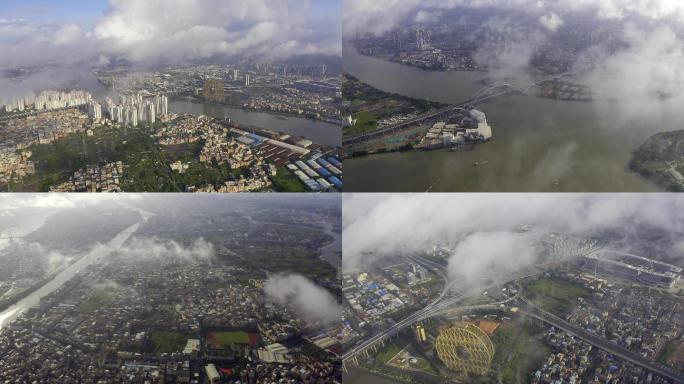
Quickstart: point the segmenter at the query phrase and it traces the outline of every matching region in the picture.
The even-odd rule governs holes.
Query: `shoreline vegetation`
[[[633,153],[632,158],[628,165],[629,170],[668,191],[673,192],[684,192],[684,130],[657,133],[649,138],[638,148]]]

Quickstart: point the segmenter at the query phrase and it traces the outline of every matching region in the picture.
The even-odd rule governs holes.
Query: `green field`
[[[438,374],[438,373],[429,362],[426,358],[418,357],[415,369],[421,370],[422,371],[426,371],[433,374]]]
[[[684,334],[681,334],[676,338],[668,341],[663,347],[659,353],[657,357],[657,361],[667,365],[672,365],[672,362],[670,360],[677,352],[678,347],[680,347],[684,341]],[[682,356],[680,352],[678,356]]]
[[[674,163],[676,170],[681,173],[684,169],[684,157],[681,149],[684,144],[684,130],[673,131],[658,133],[652,136],[643,143],[638,149],[633,152],[632,157],[628,165],[629,169],[635,172],[657,184],[669,191],[684,191],[684,185],[672,176],[668,171],[669,167],[669,163]]]
[[[277,172],[276,176],[271,176],[271,180],[273,184],[273,189],[278,192],[307,192],[308,190],[298,177],[295,176],[290,170],[283,166],[277,168]]]
[[[345,126],[343,129],[343,136],[349,136],[371,131],[377,129],[377,121],[387,116],[401,115],[409,113],[420,114],[434,108],[440,108],[446,105],[421,99],[415,99],[396,94],[388,93],[380,90],[362,82],[352,76],[345,74],[345,80],[342,87],[343,101],[349,106],[343,108],[345,116],[351,114],[356,121],[356,124],[352,126]]]
[[[113,299],[114,293],[111,289],[103,288],[98,288],[91,293],[86,300],[85,300],[80,304],[78,309],[80,313],[87,314],[92,313],[105,306]]]
[[[188,337],[182,333],[171,331],[155,331],[149,336],[155,348],[155,351],[159,353],[170,353],[181,352],[187,343]]]
[[[586,298],[590,296],[590,291],[577,283],[558,279],[543,278],[526,285],[524,289],[526,297],[531,300],[545,310],[562,317],[571,312],[577,302],[577,298]]]
[[[164,154],[167,158],[180,161],[184,163],[186,162],[190,162],[198,158],[199,155],[204,144],[204,140],[199,140],[193,143],[189,143],[172,145],[166,145],[161,147]]]
[[[376,359],[382,363],[398,367],[407,371],[418,371],[435,375],[439,374],[438,370],[423,354],[418,346],[416,345],[412,336],[404,333],[388,345],[376,355]],[[405,349],[409,352],[411,356],[417,358],[417,363],[409,368],[402,368],[393,364],[389,364],[392,358]]]
[[[124,129],[116,127],[101,127],[93,130],[94,134],[89,136],[84,133],[73,133],[50,144],[31,146],[32,158],[36,164],[36,174],[27,176],[20,182],[9,186],[12,190],[25,191],[48,191],[50,186],[66,181],[78,170],[90,165],[101,165],[108,162],[123,161],[125,168],[120,181],[122,190],[129,192],[183,192],[188,186],[203,187],[209,184],[216,186],[227,180],[232,180],[243,174],[248,175],[248,169],[229,169],[226,164],[203,164],[198,161],[197,155],[203,146],[201,142],[168,146],[160,146],[151,135],[152,131],[147,127],[135,129]],[[291,192],[303,191],[303,186],[298,179],[290,180],[284,175],[282,182],[282,191]],[[169,163],[177,160],[190,164],[189,170],[182,174],[171,171]]]
[[[210,332],[207,336],[207,344],[217,347],[224,347],[233,344],[250,344],[250,338],[248,332],[238,331],[225,331],[221,332]]]
[[[158,305],[153,308],[148,308],[144,310],[139,314],[139,318],[149,324],[165,324],[169,322],[175,321],[179,318],[179,314],[175,309],[173,305]]]
[[[243,257],[242,261],[246,266],[255,269],[265,269],[271,272],[279,272],[296,271],[310,278],[333,279],[336,275],[336,270],[330,263],[317,257],[312,251],[300,246],[290,246],[272,245],[241,249],[239,252]]]
[[[377,123],[379,119],[383,118],[382,114],[375,112],[362,111],[353,115],[353,118],[356,119],[356,124],[352,126],[350,125],[344,127],[343,132],[344,136],[349,136],[371,131],[375,130],[377,127]]]
[[[102,127],[94,130],[94,136],[89,136],[84,133],[73,133],[50,144],[35,145],[28,148],[32,153],[32,159],[36,164],[36,174],[26,177],[19,184],[11,186],[13,190],[28,191],[48,191],[50,186],[66,181],[78,170],[88,165],[103,164],[109,162],[121,161],[128,167],[124,172],[121,182],[123,189],[127,191],[180,191],[172,178],[171,172],[163,156],[147,129],[128,130],[111,127]]]
[[[679,341],[677,340],[669,340],[671,341],[667,342],[660,352],[657,357],[657,361],[658,361],[667,365],[668,361],[674,352],[675,350],[675,343]]]
[[[531,373],[540,366],[543,359],[546,358],[551,351],[543,342],[538,330],[532,328],[523,323],[511,323],[513,324],[499,326],[491,337],[491,339],[495,346],[495,354],[492,363],[492,368],[500,376],[503,383],[520,384],[528,382]]]
[[[403,347],[401,347],[395,343],[393,343],[388,345],[388,346],[378,353],[377,358],[384,363],[386,363],[390,361],[393,357],[401,351]]]

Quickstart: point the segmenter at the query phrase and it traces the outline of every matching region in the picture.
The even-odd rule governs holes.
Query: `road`
[[[562,74],[545,77],[525,87],[520,87],[507,83],[498,83],[483,87],[475,93],[475,96],[463,102],[432,111],[391,126],[360,134],[343,138],[343,146],[347,145],[360,143],[389,134],[429,119],[434,118],[442,114],[451,113],[458,111],[467,111],[473,108],[477,104],[483,103],[499,97],[514,93],[525,94],[531,89],[546,82],[559,79],[572,74],[568,72]],[[497,89],[502,89],[498,92],[488,93]]]
[[[434,271],[442,278],[445,279],[445,284],[438,297],[422,309],[414,313],[382,332],[377,334],[355,346],[344,354],[342,358],[343,363],[350,362],[366,351],[389,339],[400,332],[405,328],[415,323],[455,309],[453,306],[464,300],[468,296],[461,294],[449,295],[451,291],[455,286],[456,280],[448,282],[447,277],[437,266],[443,270],[444,266],[423,258],[413,256],[408,259],[420,264],[424,267]],[[497,307],[512,300],[510,297],[499,302],[483,305],[489,307]],[[472,309],[476,309],[484,306],[472,306],[468,307],[460,307],[461,310]],[[484,290],[491,288],[487,286]],[[481,287],[478,291],[482,291]]]
[[[593,346],[610,353],[624,360],[669,379],[677,383],[684,383],[684,373],[662,364],[649,360],[638,354],[601,337],[590,333],[581,328],[562,319],[542,309],[523,298],[520,299],[526,304],[526,308],[520,312],[531,317],[545,322],[567,333],[584,341]]]
[[[449,293],[455,286],[454,281],[450,283],[444,271],[445,266],[425,258],[411,255],[410,260],[432,271],[445,280],[445,285],[438,297],[423,309],[418,311],[384,331],[358,344],[344,354],[342,359],[344,364],[350,363],[363,353],[394,336],[406,327],[423,320],[456,311],[467,311],[488,308],[495,308],[518,299],[525,307],[520,313],[545,322],[572,335],[577,337],[595,347],[608,352],[624,360],[669,379],[677,383],[684,384],[684,373],[662,364],[647,359],[642,356],[601,337],[592,334],[552,314],[545,311],[528,301],[525,297],[521,295],[522,289],[520,287],[515,295],[494,303],[470,306],[454,307],[467,297],[461,293],[451,297],[447,297]],[[583,246],[579,249],[568,251],[575,256],[585,256],[603,248],[597,244],[588,246]],[[536,274],[532,273],[515,277],[513,282],[519,286],[519,281]]]
[[[422,309],[412,314],[386,330],[371,337],[356,345],[343,355],[343,362],[346,363],[356,358],[361,354],[365,352],[397,334],[405,328],[419,321],[445,313],[457,309],[452,307],[458,304],[467,297],[463,294],[458,294],[448,297],[451,292],[455,289],[459,280],[455,279],[449,279],[445,270],[447,266],[435,262],[427,258],[418,256],[409,256],[408,259],[430,270],[444,280],[445,283],[438,297]],[[515,275],[500,279],[493,279],[500,281],[507,281],[516,283],[521,280],[539,274],[541,271],[518,271]],[[596,245],[574,249],[563,250],[564,254],[571,255],[577,257],[597,251],[600,247]],[[502,284],[490,284],[484,287],[479,287],[478,292],[485,291]],[[490,304],[497,306],[508,303],[514,299],[509,298],[504,300]],[[564,256],[560,256],[559,259],[562,260]]]

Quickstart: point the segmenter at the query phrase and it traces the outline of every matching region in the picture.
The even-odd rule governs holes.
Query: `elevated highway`
[[[663,364],[657,363],[606,339],[588,332],[581,328],[558,317],[542,309],[523,298],[521,298],[525,305],[520,312],[523,314],[551,325],[573,336],[578,338],[595,347],[605,351],[625,361],[627,361],[671,380],[678,384],[684,384],[684,373]]]
[[[378,346],[382,347],[395,336],[407,327],[415,323],[437,316],[452,316],[458,314],[480,309],[495,309],[503,305],[513,303],[519,303],[522,307],[520,314],[542,321],[559,329],[617,357],[671,380],[677,384],[684,384],[684,373],[663,364],[657,363],[597,335],[592,334],[579,327],[545,311],[527,300],[522,294],[522,290],[518,282],[537,273],[532,273],[515,277],[513,280],[519,287],[517,294],[498,301],[481,305],[457,306],[467,297],[462,294],[449,295],[455,284],[448,280],[444,270],[445,266],[423,257],[413,256],[408,259],[431,270],[445,280],[445,285],[438,297],[423,309],[414,313],[386,330],[358,344],[345,353],[342,358],[344,370],[347,364],[358,365],[358,358],[362,356],[369,356],[371,351],[377,352]],[[568,253],[575,257],[584,256],[596,252],[602,248],[602,244],[594,243],[587,245],[582,245],[577,249],[564,249],[563,252]]]

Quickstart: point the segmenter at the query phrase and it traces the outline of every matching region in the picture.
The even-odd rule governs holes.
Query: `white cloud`
[[[556,31],[559,27],[563,25],[564,22],[562,18],[555,13],[551,12],[551,13],[544,15],[539,18],[539,22],[546,28],[551,31]]]
[[[455,244],[469,237],[471,242],[493,236],[506,244],[523,246],[530,238],[502,235],[519,229],[523,226],[533,224],[542,235],[551,231],[593,236],[599,231],[624,228],[623,233],[642,224],[660,230],[667,234],[677,234],[684,231],[684,200],[675,195],[671,196],[640,194],[612,194],[608,195],[572,194],[359,194],[343,196],[343,260],[345,269],[355,269],[376,258],[413,254],[431,249],[434,245],[447,243]],[[485,250],[484,263],[488,262],[498,251],[487,248],[494,241],[484,241]],[[471,252],[467,242],[458,254],[463,255]],[[632,225],[625,228],[625,222]]]
[[[382,34],[394,28],[408,16],[416,14],[421,3],[421,0],[383,0],[379,1],[371,0],[344,0],[342,14],[343,29],[345,34],[352,35],[358,32],[365,33]],[[428,9],[434,2],[428,1],[422,9]]]
[[[132,200],[139,200],[143,198],[143,195],[137,194],[121,194],[117,195],[109,194],[72,194],[50,193],[27,193],[23,194],[0,194],[0,211],[6,212],[11,211],[17,211],[21,212],[22,210],[36,208],[45,210],[46,213],[56,210],[88,206],[106,202],[112,202],[125,203]]]
[[[23,81],[11,81],[0,76],[0,98],[21,95],[27,90],[71,84],[85,73],[90,73],[94,66],[125,60],[135,65],[184,64],[194,60],[225,60],[235,58],[250,58],[268,60],[282,60],[297,55],[341,55],[341,23],[339,14],[322,15],[314,11],[313,0],[145,0],[110,0],[108,10],[89,28],[70,22],[38,22],[22,19],[0,19],[0,70],[49,66],[48,70],[53,72],[48,76],[37,75]]]
[[[520,233],[500,231],[493,232],[477,232],[468,236],[458,244],[448,261],[447,271],[449,279],[476,285],[483,276],[492,277],[501,276],[518,270],[521,266],[530,265],[535,261],[536,255],[533,241],[528,233]]]
[[[293,308],[303,318],[308,321],[320,321],[326,324],[333,324],[340,321],[342,313],[340,306],[331,294],[324,289],[303,276],[298,274],[277,274],[269,276],[264,285],[264,291],[268,300],[275,302],[282,305],[287,305]]]
[[[646,137],[645,133],[674,129],[680,125],[684,98],[684,2],[677,0],[576,0],[563,2],[550,0],[435,0],[418,1],[409,0],[398,5],[395,0],[346,0],[343,17],[345,34],[363,33],[382,34],[400,25],[409,25],[422,15],[459,8],[474,9],[496,6],[500,13],[489,12],[492,16],[486,26],[521,31],[522,36],[510,35],[506,48],[484,43],[474,55],[476,62],[490,66],[489,76],[494,79],[515,78],[519,80],[528,75],[530,59],[550,42],[549,38],[562,27],[582,28],[582,22],[606,27],[600,32],[614,34],[609,39],[567,54],[577,54],[572,70],[576,75],[568,80],[589,85],[595,93],[594,101],[597,116],[606,120],[605,129],[623,128],[631,133],[636,141]],[[520,14],[539,22],[520,29],[519,22]],[[505,17],[515,12],[516,17]]]
[[[625,121],[637,119],[641,116],[681,116],[681,106],[684,100],[684,44],[671,27],[664,26],[651,31],[633,26],[626,26],[624,37],[630,47],[603,59],[598,67],[587,75],[586,82],[608,99],[619,102],[620,111],[614,115]]]
[[[553,31],[562,24],[562,20],[559,14],[568,11],[572,12],[587,11],[595,14],[601,19],[623,19],[633,17],[639,17],[650,20],[675,20],[677,24],[684,26],[684,3],[679,0],[578,0],[568,1],[538,0],[356,0],[344,0],[343,21],[345,34],[352,35],[358,32],[381,34],[397,26],[409,16],[439,10],[446,10],[461,7],[473,8],[496,7],[505,10],[509,9],[524,10],[533,14],[540,16],[540,22]]]
[[[83,32],[80,26],[73,24],[67,24],[60,27],[55,33],[53,37],[54,44],[59,45],[67,45],[75,42],[83,38]]]
[[[72,200],[64,196],[56,194],[47,194],[44,196],[36,195],[32,198],[28,200],[27,206],[37,208],[71,208],[75,206]]]
[[[341,51],[339,30],[330,25],[321,25],[318,20],[311,19],[309,13],[311,2],[306,0],[287,1],[275,0],[226,1],[222,0],[152,0],[143,2],[135,0],[112,0],[106,16],[94,27],[93,35],[101,46],[102,53],[137,62],[175,62],[199,59],[249,56],[279,59],[302,53],[339,55]]]
[[[127,258],[132,260],[141,259],[149,260],[154,259],[161,259],[168,260],[173,258],[188,261],[212,261],[215,255],[215,248],[213,244],[201,238],[195,239],[190,245],[183,245],[173,240],[161,239],[153,237],[149,238],[133,237],[121,248],[120,253],[121,257]]]
[[[428,23],[437,21],[441,15],[441,13],[439,12],[430,12],[422,10],[421,10],[416,13],[416,14],[413,19],[415,22],[420,23]]]
[[[77,63],[89,57],[94,47],[93,42],[78,25],[71,23],[58,23],[40,24],[25,20],[20,20],[0,24],[0,70],[11,69],[41,65],[60,65],[65,66]]]

